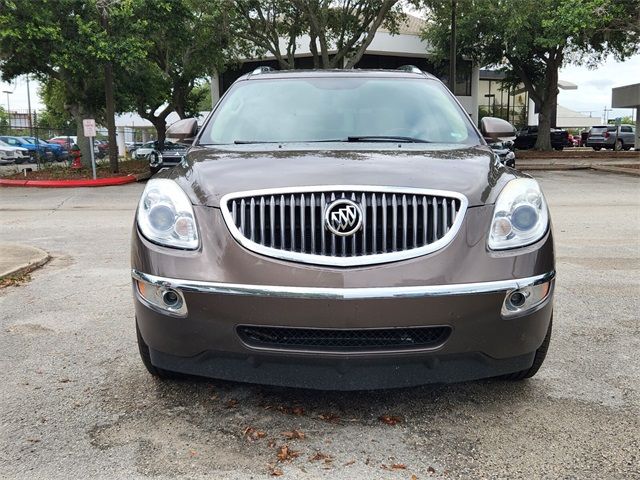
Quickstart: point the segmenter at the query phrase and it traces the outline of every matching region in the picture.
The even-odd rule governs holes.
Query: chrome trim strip
[[[317,185],[301,187],[288,187],[237,192],[224,195],[220,201],[220,206],[223,217],[230,232],[237,242],[246,248],[257,253],[274,258],[311,264],[343,267],[365,265],[371,265],[409,259],[425,255],[441,249],[450,243],[458,232],[462,224],[468,204],[468,200],[465,195],[457,192],[439,190],[404,187],[397,187],[362,185]],[[397,251],[353,257],[335,257],[334,244],[335,239],[332,235],[332,256],[294,252],[265,246],[251,240],[236,227],[232,214],[228,206],[229,201],[233,199],[267,195],[305,193],[313,192],[320,193],[334,192],[330,197],[330,201],[335,200],[335,192],[346,191],[383,193],[383,204],[385,198],[384,193],[391,193],[395,202],[395,194],[412,194],[445,197],[458,199],[461,204],[455,221],[446,235],[430,244],[424,246],[403,251]],[[386,224],[385,211],[384,209],[382,223]],[[394,245],[397,233],[394,232]],[[393,220],[397,225],[397,220],[394,216]],[[434,215],[434,225],[436,220]]]
[[[148,274],[132,269],[132,278],[156,285],[188,292],[244,296],[257,296],[281,298],[302,298],[332,300],[389,299],[452,296],[505,292],[550,281],[555,277],[555,271],[536,276],[518,279],[471,283],[443,285],[388,287],[333,288],[325,287],[310,287],[239,284],[185,280],[161,277]]]

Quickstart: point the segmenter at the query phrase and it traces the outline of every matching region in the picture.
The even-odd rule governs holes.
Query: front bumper
[[[530,368],[536,348],[542,344],[552,314],[553,272],[525,279],[467,284],[383,288],[311,288],[278,286],[226,284],[213,282],[185,281],[148,275],[133,270],[133,279],[180,291],[189,312],[184,315],[169,314],[153,307],[141,297],[134,282],[136,315],[142,336],[149,346],[152,364],[167,370],[216,378],[318,389],[351,389],[400,387],[427,383],[463,381],[506,374]],[[293,350],[287,347],[261,348],[246,344],[237,333],[237,325],[255,325],[347,329],[447,325],[452,331],[443,343],[428,348],[364,351]],[[499,313],[507,295],[514,290],[546,282],[551,282],[550,293],[541,304],[515,317],[505,318]]]

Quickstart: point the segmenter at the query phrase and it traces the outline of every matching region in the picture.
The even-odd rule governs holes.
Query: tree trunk
[[[554,111],[557,107],[559,62],[560,64],[562,60],[553,55],[546,63],[546,67],[544,85],[544,91],[541,96],[540,108],[538,124],[538,134],[534,149],[548,151],[552,150],[551,141],[551,125],[554,115]]]
[[[88,118],[92,118],[89,114],[85,114],[82,108],[78,105],[75,105],[68,108],[76,124],[77,145],[80,149],[81,153],[81,160],[83,165],[90,167],[91,165],[91,149],[89,140],[84,134],[83,119]]]
[[[152,122],[157,134],[157,139],[158,145],[161,149],[164,144],[166,137],[166,133],[167,127],[166,122],[164,118],[157,118]]]

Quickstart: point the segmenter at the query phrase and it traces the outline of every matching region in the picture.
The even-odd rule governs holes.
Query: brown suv
[[[198,133],[188,120],[174,125],[172,135],[196,136],[183,163],[150,179],[139,202],[132,238],[132,275],[138,339],[142,359],[149,372],[162,378],[182,373],[233,380],[324,389],[351,389],[397,387],[432,382],[449,382],[497,376],[520,380],[535,375],[545,356],[550,340],[555,267],[552,233],[546,200],[535,180],[501,164],[457,101],[438,79],[418,71],[307,71],[273,72],[258,70],[239,79],[223,97]],[[513,136],[513,127],[498,119],[484,118],[480,130],[493,141]]]

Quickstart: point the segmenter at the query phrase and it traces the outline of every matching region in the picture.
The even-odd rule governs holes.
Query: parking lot
[[[282,473],[282,478],[377,479],[472,478],[640,478],[640,237],[640,178],[588,171],[536,172],[549,201],[555,229],[558,269],[553,338],[547,360],[537,377],[517,384],[496,380],[371,392],[319,392],[194,379],[169,382],[153,380],[139,361],[135,339],[129,267],[129,239],[135,206],[143,184],[95,189],[0,189],[0,242],[23,242],[47,250],[54,258],[23,285],[0,290],[0,412],[0,478],[264,478]],[[278,458],[285,444],[289,454]]]

